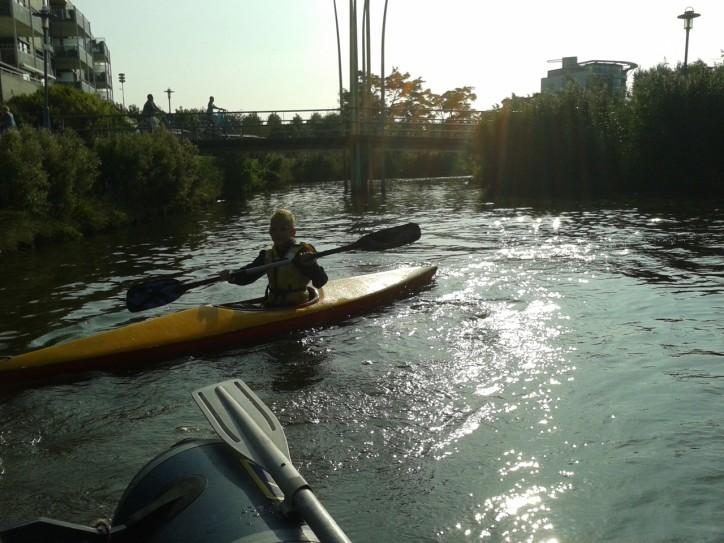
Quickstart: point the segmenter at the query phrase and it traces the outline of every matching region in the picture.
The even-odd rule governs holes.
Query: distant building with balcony
[[[90,21],[68,0],[49,0],[50,10],[50,33],[54,55],[54,66],[57,83],[71,85],[86,92],[96,93],[106,100],[113,101],[110,51],[103,39],[95,39],[92,33]]]
[[[41,18],[32,15],[43,7],[43,0],[0,0],[0,100],[5,101],[17,95],[33,93],[43,85],[44,68],[43,45],[43,31]],[[55,78],[50,64],[48,77],[51,82]]]
[[[104,38],[94,38],[92,42],[93,68],[93,83],[96,89],[96,93],[104,99],[111,102],[113,101],[113,88],[112,84],[113,80],[110,51]]]
[[[93,37],[90,21],[68,0],[45,0],[50,10],[48,79],[50,84],[57,83],[73,86],[85,92],[98,94],[102,99],[113,101],[112,73],[110,51],[104,39]],[[41,18],[33,15],[43,8],[44,0],[0,0],[0,100],[5,101],[16,95],[32,93],[43,86],[44,63],[43,56],[43,31]]]
[[[561,92],[571,82],[583,89],[598,88],[604,88],[614,95],[624,96],[626,92],[627,76],[628,71],[635,69],[637,64],[627,61],[599,60],[590,60],[579,63],[576,57],[563,57],[561,68],[548,71],[548,76],[541,79],[541,92],[549,94]]]

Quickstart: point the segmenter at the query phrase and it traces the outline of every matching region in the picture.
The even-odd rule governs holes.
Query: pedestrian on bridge
[[[215,114],[214,111],[215,110],[226,112],[227,110],[218,106],[214,105],[214,97],[210,96],[206,111],[209,128],[210,130],[215,131],[218,129],[222,121],[222,119]]]

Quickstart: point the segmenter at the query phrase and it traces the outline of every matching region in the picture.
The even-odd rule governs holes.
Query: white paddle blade
[[[290,458],[289,447],[282,427],[275,415],[242,380],[236,379],[208,386],[193,392],[192,396],[218,435],[226,442],[234,447],[239,453],[261,465],[265,464],[264,460],[256,451],[257,446],[253,439],[240,423],[239,418],[234,412],[237,408],[246,413],[286,457]]]

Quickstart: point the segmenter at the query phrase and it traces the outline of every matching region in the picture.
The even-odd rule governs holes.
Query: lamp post
[[[684,70],[685,72],[687,70],[688,62],[689,33],[693,26],[693,19],[698,17],[701,15],[699,13],[695,13],[693,7],[687,7],[682,14],[676,17],[684,20],[684,26],[686,33],[685,49]]]
[[[385,37],[388,0],[385,0],[383,18],[381,40],[381,62],[380,85],[381,113],[381,132],[384,134],[386,126],[386,103],[385,94],[386,90],[385,85]],[[383,147],[381,154],[380,177],[383,182],[383,187],[384,189],[385,173],[385,151]]]
[[[48,40],[49,28],[50,10],[47,5],[43,5],[40,11],[35,11],[33,15],[41,18],[43,31],[43,47],[44,69],[44,95],[43,118],[43,127],[49,130],[51,127],[50,123],[49,104],[48,66]]]
[[[125,78],[125,73],[119,73],[118,76],[119,81],[121,84],[122,92],[123,108],[125,111],[125,99],[124,84],[126,79]]]
[[[335,17],[335,22],[337,43],[338,61],[338,68],[339,90],[339,101],[340,113],[342,112],[343,104],[343,93],[342,72],[341,49],[340,39],[338,18],[337,11],[336,0],[333,0],[334,13]]]
[[[167,94],[168,98],[168,108],[169,116],[171,113],[171,94],[176,91],[174,91],[170,89],[170,87],[163,91]]]

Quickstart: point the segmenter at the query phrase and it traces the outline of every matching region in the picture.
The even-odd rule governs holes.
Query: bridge
[[[384,121],[371,115],[354,124],[346,121],[339,110],[286,110],[261,112],[221,112],[211,116],[204,114],[177,114],[177,119],[170,119],[171,125],[185,131],[187,137],[201,149],[208,151],[227,149],[246,151],[325,150],[334,149],[347,149],[355,143],[371,149],[458,151],[466,147],[479,117],[478,112],[448,112],[420,120],[389,117]]]
[[[361,120],[354,124],[345,120],[339,108],[310,110],[255,111],[216,112],[212,115],[199,112],[179,112],[156,117],[152,120],[130,114],[107,116],[66,116],[56,121],[56,128],[72,128],[82,133],[95,136],[127,131],[150,132],[159,129],[165,129],[197,145],[202,152],[228,151],[259,152],[317,150],[343,150],[358,145],[371,149],[459,152],[468,146],[473,130],[480,118],[479,111],[431,111],[412,119],[391,116],[382,121],[378,114],[361,115]]]

